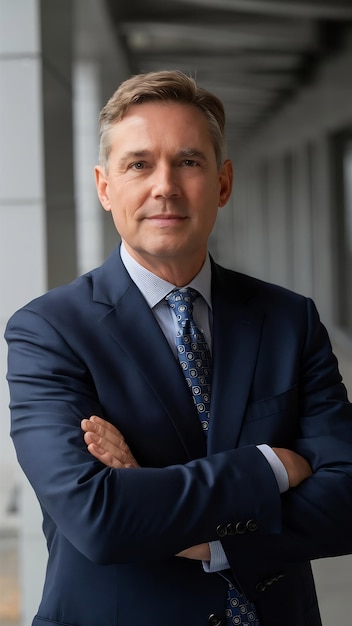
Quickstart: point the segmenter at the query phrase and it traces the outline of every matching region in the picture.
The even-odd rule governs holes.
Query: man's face
[[[229,161],[218,171],[212,142],[206,119],[201,111],[194,106],[169,102],[150,102],[132,106],[123,120],[115,124],[111,130],[111,149],[107,173],[97,166],[96,173],[98,195],[105,210],[111,211],[115,225],[130,254],[142,265],[160,275],[159,268],[186,263],[196,274],[204,262],[208,238],[213,228],[219,206],[225,204],[231,192],[232,169]]]

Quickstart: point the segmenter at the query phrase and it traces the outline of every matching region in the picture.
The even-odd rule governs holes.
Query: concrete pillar
[[[53,0],[49,2],[34,0],[0,0],[0,121],[1,127],[0,160],[0,281],[1,288],[0,309],[1,338],[7,320],[14,311],[29,300],[55,285],[68,280],[76,274],[75,251],[75,224],[72,157],[71,19],[71,0]],[[42,588],[46,554],[44,539],[41,532],[41,518],[39,508],[31,488],[17,468],[11,440],[0,437],[0,475],[6,478],[0,486],[0,505],[6,503],[13,480],[20,482],[20,540],[19,544],[21,613],[22,625],[28,626],[37,610]],[[6,367],[6,345],[1,339],[0,414],[1,432],[9,432],[8,392],[4,378]],[[0,520],[6,509],[3,505],[0,511]]]
[[[73,145],[72,38],[73,40],[72,7],[72,0],[40,0],[40,37],[41,55],[38,61],[40,65],[42,81],[43,139],[43,158],[45,178],[46,222],[46,241],[48,288],[71,281],[77,274],[76,255],[76,242],[74,190]]]

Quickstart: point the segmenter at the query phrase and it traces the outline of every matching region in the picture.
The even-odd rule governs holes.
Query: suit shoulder
[[[114,282],[118,280],[119,265],[116,260],[119,259],[119,249],[117,246],[101,265],[79,276],[70,282],[52,289],[32,300],[20,308],[14,315],[22,311],[31,311],[45,316],[46,314],[67,308],[71,309],[83,309],[84,304],[93,301],[94,284],[105,283],[107,274],[110,280],[111,275]]]
[[[54,288],[28,302],[12,314],[7,324],[7,328],[28,325],[30,319],[34,319],[33,316],[44,319],[51,324],[55,326],[63,324],[71,324],[83,318],[91,309],[87,304],[92,301],[92,280],[95,270],[94,270],[77,278],[71,282]]]
[[[216,265],[216,272],[221,281],[225,285],[227,290],[229,289],[246,294],[248,298],[257,297],[266,300],[270,300],[275,299],[276,301],[281,300],[285,302],[290,302],[300,304],[305,303],[309,298],[286,287],[267,281],[233,270]]]
[[[69,283],[55,287],[43,294],[35,298],[24,305],[18,310],[30,310],[34,312],[41,312],[48,311],[58,305],[62,306],[69,305],[71,301],[78,301],[88,296],[92,290],[92,276],[95,270],[78,277]]]

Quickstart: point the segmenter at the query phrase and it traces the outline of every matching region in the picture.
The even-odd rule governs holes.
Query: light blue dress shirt
[[[122,242],[120,251],[122,261],[131,278],[141,292],[155,316],[172,350],[177,358],[175,339],[178,328],[177,320],[164,298],[177,286],[157,276],[139,264],[127,251]],[[189,286],[195,289],[201,294],[202,298],[197,298],[194,303],[193,313],[196,324],[203,332],[207,341],[210,351],[212,350],[212,336],[211,332],[212,322],[211,279],[211,267],[209,255],[207,255],[205,262],[199,273],[191,282],[184,286]],[[262,444],[257,446],[267,459],[275,475],[280,493],[289,489],[288,477],[285,467],[269,445]],[[215,572],[228,569],[229,565],[220,541],[209,542],[211,554],[211,562],[202,562],[206,572]]]

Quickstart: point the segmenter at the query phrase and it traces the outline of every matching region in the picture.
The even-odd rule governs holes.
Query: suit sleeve
[[[280,497],[275,478],[266,459],[255,446],[220,453],[184,464],[167,467],[113,470],[100,464],[86,450],[80,425],[81,419],[95,413],[103,417],[97,391],[90,373],[78,354],[73,351],[62,334],[36,311],[25,309],[16,313],[9,322],[6,333],[9,349],[8,378],[10,389],[12,426],[11,433],[20,463],[35,491],[46,519],[89,559],[99,563],[127,562],[169,557],[192,545],[218,539],[219,527],[240,522],[245,525],[251,519],[257,520],[259,531],[267,534],[279,532],[281,527]],[[239,492],[246,481],[246,497],[234,498],[232,494]]]
[[[252,587],[254,569],[257,580],[269,573],[280,573],[300,562],[352,553],[351,521],[352,517],[352,406],[349,402],[326,331],[320,321],[314,304],[308,299],[306,303],[306,339],[300,355],[298,387],[298,435],[291,448],[309,460],[314,474],[298,486],[282,494],[282,528],[280,533],[238,538],[225,538],[223,544],[229,561],[238,578],[243,581],[251,597],[255,597],[255,591]],[[245,566],[248,562],[253,564],[252,572]]]

